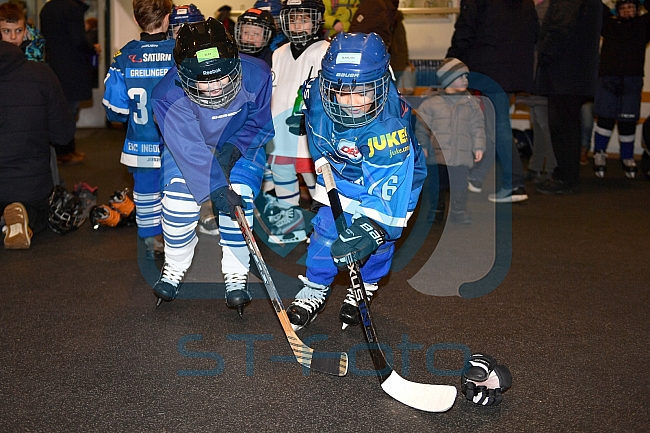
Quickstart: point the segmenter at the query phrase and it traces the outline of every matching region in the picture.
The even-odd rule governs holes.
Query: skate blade
[[[216,236],[220,235],[219,229],[210,230],[203,228],[200,226],[198,226],[197,229],[198,232],[212,236]]]
[[[299,230],[284,235],[280,237],[279,235],[275,235],[269,236],[269,242],[279,245],[284,244],[298,243],[303,241],[307,238],[305,230]]]
[[[342,323],[342,330],[345,330],[349,325],[350,324],[344,323]]]

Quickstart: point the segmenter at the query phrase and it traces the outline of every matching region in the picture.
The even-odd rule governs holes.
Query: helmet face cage
[[[323,15],[321,11],[313,8],[282,8],[280,15],[280,21],[282,30],[292,44],[300,45],[304,45],[310,41],[319,31],[323,23]]]
[[[241,88],[241,62],[237,59],[233,68],[227,74],[214,78],[207,79],[199,77],[194,79],[183,73],[179,69],[178,73],[181,84],[188,98],[202,107],[214,109],[223,108],[233,101]]]
[[[364,126],[371,122],[380,114],[384,107],[387,99],[390,76],[386,73],[378,79],[367,82],[358,83],[354,80],[348,84],[343,84],[340,80],[334,81],[327,79],[321,74],[319,88],[324,110],[329,117],[336,123],[352,128]]]
[[[249,54],[253,54],[259,52],[269,44],[274,29],[272,27],[274,24],[272,17],[268,11],[260,11],[248,10],[238,18],[234,31],[236,40],[240,51]]]
[[[82,212],[80,200],[74,195],[68,192],[62,187],[57,185],[54,190],[50,198],[50,210],[48,216],[48,226],[55,232],[61,234],[65,234],[78,228],[86,219]]]

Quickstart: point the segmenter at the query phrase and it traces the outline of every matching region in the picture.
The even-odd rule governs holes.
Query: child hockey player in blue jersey
[[[271,14],[268,10],[263,10],[254,8],[250,8],[240,15],[235,26],[235,36],[240,52],[244,53],[263,60],[271,67],[272,62],[272,52],[269,45],[275,34],[275,22]]]
[[[270,69],[262,60],[239,54],[235,41],[218,20],[211,18],[205,21],[182,26],[177,36],[174,51],[175,65],[154,89],[152,100],[155,114],[164,139],[162,155],[163,201],[163,228],[165,244],[165,263],[160,277],[153,290],[159,300],[171,301],[177,296],[183,276],[191,264],[198,239],[195,232],[201,204],[211,199],[214,214],[219,216],[222,252],[222,271],[224,275],[227,306],[238,309],[241,316],[243,308],[252,299],[247,284],[250,256],[243,237],[234,217],[234,206],[243,205],[248,223],[252,225],[252,203],[254,195],[259,191],[265,163],[264,145],[273,135],[270,101],[272,89]]]
[[[307,186],[312,190],[315,183],[314,169],[304,129],[304,117],[301,111],[302,100],[301,87],[305,80],[316,75],[320,67],[320,63],[329,44],[322,39],[322,29],[324,6],[322,0],[283,0],[280,18],[283,33],[288,37],[290,43],[282,46],[273,52],[272,62],[273,78],[273,93],[271,105],[276,135],[267,147],[268,158],[277,200],[265,194],[267,202],[263,213],[269,220],[269,228],[275,235],[279,235],[283,243],[296,243],[306,239],[304,217],[299,206],[300,194],[298,173],[302,176]],[[266,192],[271,189],[270,182],[264,188]]]
[[[134,178],[133,195],[136,207],[136,219],[139,237],[144,238],[147,249],[147,257],[151,259],[157,254],[162,254],[164,245],[162,239],[160,177],[160,133],[154,119],[150,98],[154,87],[173,65],[172,54],[175,41],[166,39],[172,5],[171,0],[133,0],[134,18],[143,31],[140,40],[133,40],[116,53],[105,80],[105,91],[103,101],[109,121],[128,122],[126,137],[120,161],[128,167]]]
[[[341,33],[334,37],[323,59],[320,76],[306,84],[304,94],[307,132],[311,154],[314,159],[317,172],[321,166],[330,163],[351,236],[338,236],[322,177],[318,175],[314,198],[320,206],[313,220],[314,230],[308,250],[306,277],[298,276],[305,284],[286,311],[295,329],[308,325],[323,308],[339,266],[343,266],[350,260],[362,260],[361,272],[369,298],[376,292],[379,280],[389,272],[395,245],[416,205],[426,174],[425,161],[412,129],[411,108],[401,97],[390,78],[388,53],[380,37],[374,33],[367,34]],[[340,319],[345,324],[358,325],[360,317],[353,293],[350,289],[340,310]]]
[[[199,9],[193,4],[186,5],[174,6],[173,10],[170,16],[170,22],[168,30],[168,39],[175,39],[181,26],[185,24],[203,21],[205,20],[204,16]]]

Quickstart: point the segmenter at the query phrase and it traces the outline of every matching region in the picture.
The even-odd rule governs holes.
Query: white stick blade
[[[430,412],[444,412],[450,409],[453,405],[456,399],[457,391],[455,387],[450,385],[441,385],[425,384],[408,381],[392,370],[390,375],[381,385],[382,389],[390,396],[404,404],[419,410]]]

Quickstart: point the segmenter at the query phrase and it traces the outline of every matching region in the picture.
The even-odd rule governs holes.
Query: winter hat
[[[463,62],[456,58],[446,58],[443,62],[438,69],[436,73],[439,83],[442,88],[448,87],[454,80],[463,75],[469,73],[469,69]]]

